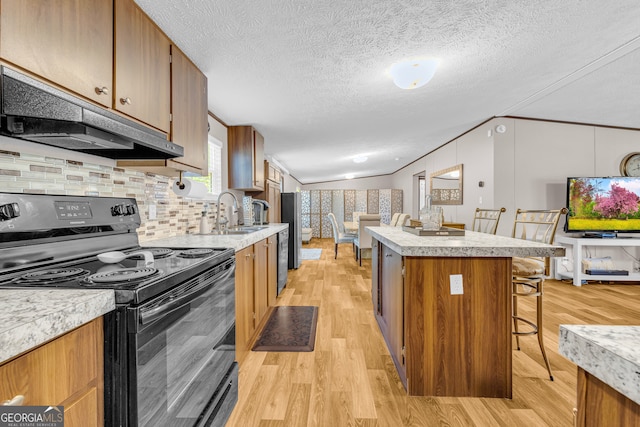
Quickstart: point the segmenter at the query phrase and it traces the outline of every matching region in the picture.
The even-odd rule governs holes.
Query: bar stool
[[[495,235],[497,230],[498,224],[502,213],[506,212],[506,208],[503,207],[498,209],[486,209],[476,208],[473,220],[472,227],[472,231],[481,232]]]
[[[550,365],[545,349],[543,339],[543,288],[545,277],[549,276],[549,258],[525,257],[514,257],[512,261],[512,317],[514,325],[513,334],[516,338],[517,350],[520,350],[519,337],[527,335],[537,335],[540,348],[551,381],[553,381]],[[563,208],[559,210],[527,210],[517,209],[512,237],[549,244],[553,243],[554,238],[560,216],[567,213],[567,209]],[[536,320],[527,319],[518,315],[518,301],[520,297],[536,297]],[[520,322],[526,324],[529,328],[523,332],[519,327]]]

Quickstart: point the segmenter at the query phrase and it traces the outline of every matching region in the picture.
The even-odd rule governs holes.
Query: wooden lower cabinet
[[[24,395],[24,405],[50,406],[64,406],[65,427],[81,427],[102,426],[104,422],[103,335],[102,318],[98,318],[84,325],[0,366],[0,401],[11,399],[17,395]]]
[[[577,410],[575,426],[580,427],[596,427],[605,426],[628,427],[640,427],[640,405],[639,405],[583,369],[578,367],[577,390]]]
[[[236,252],[235,300],[236,302],[236,358],[238,362],[242,361],[250,350],[249,346],[249,342],[255,331],[254,315],[254,250],[253,245]]]
[[[266,239],[254,244],[255,259],[254,270],[254,294],[255,316],[255,327],[257,327],[267,311],[268,305],[267,289],[268,281],[268,264],[268,243]]]
[[[278,265],[278,254],[277,235],[272,235],[267,238],[268,249],[267,262],[267,298],[268,306],[271,307],[276,305],[278,275],[277,271]]]
[[[409,395],[427,396],[478,397],[495,397],[512,398],[511,331],[511,258],[439,257],[420,257],[402,256],[375,240],[372,281],[375,313],[383,335]],[[462,275],[464,294],[452,295],[450,291],[450,275]]]
[[[236,297],[236,360],[241,363],[251,349],[251,345],[256,337],[259,327],[266,317],[270,307],[275,304],[277,281],[277,236],[273,235],[237,252],[236,257],[236,275],[235,279]]]
[[[372,251],[372,257],[379,257],[376,261],[378,268],[376,276],[379,280],[376,292],[377,297],[376,306],[376,318],[401,379],[406,386],[406,367],[404,354],[405,348],[404,321],[404,290],[403,261],[402,256],[384,245],[380,245]]]

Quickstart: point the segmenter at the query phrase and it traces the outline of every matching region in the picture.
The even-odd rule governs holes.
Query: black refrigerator
[[[281,222],[289,224],[288,249],[288,269],[295,269],[299,268],[301,261],[302,238],[301,233],[302,226],[301,221],[301,194],[297,192],[281,193]]]

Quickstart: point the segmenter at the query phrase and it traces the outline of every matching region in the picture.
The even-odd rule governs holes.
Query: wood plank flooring
[[[304,260],[299,270],[290,270],[287,286],[277,301],[277,305],[315,305],[320,306],[315,351],[308,353],[284,353],[250,352],[240,370],[239,399],[227,427],[265,426],[526,426],[571,426],[573,422],[572,410],[576,401],[577,368],[558,353],[559,324],[640,324],[640,284],[589,284],[579,288],[567,283],[549,280],[545,284],[545,311],[544,338],[555,381],[550,382],[535,337],[521,337],[521,351],[513,350],[513,399],[408,397],[403,387],[373,316],[370,290],[371,282],[371,261],[366,259],[360,268],[349,245],[340,245],[338,260],[334,260],[333,240],[315,238],[304,248],[323,248],[321,260]],[[533,297],[530,303],[521,298],[518,309],[523,316],[533,313]]]

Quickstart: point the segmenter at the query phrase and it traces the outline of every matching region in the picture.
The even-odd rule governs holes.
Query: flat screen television
[[[568,177],[567,182],[567,202],[568,212],[565,225],[565,232],[581,232],[590,237],[614,237],[618,233],[640,233],[640,177]]]

